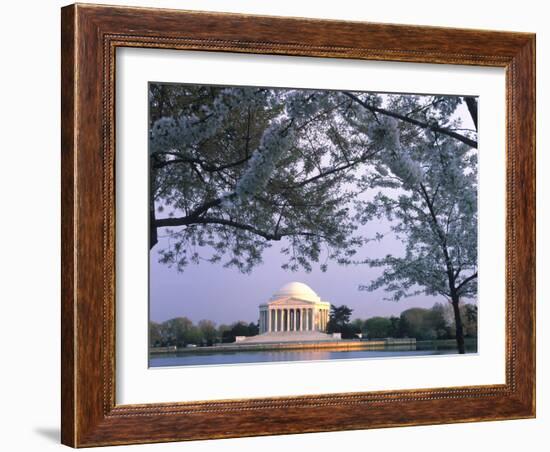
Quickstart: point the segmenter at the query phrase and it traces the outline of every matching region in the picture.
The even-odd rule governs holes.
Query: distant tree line
[[[257,324],[252,322],[249,323],[242,321],[235,322],[229,325],[225,324],[218,325],[214,322],[209,320],[202,320],[195,324],[186,317],[177,317],[161,323],[149,321],[149,343],[151,347],[162,347],[171,346],[184,347],[189,344],[193,344],[201,346],[209,346],[220,343],[229,343],[234,342],[236,336],[253,336],[259,334],[259,328]]]
[[[352,309],[344,305],[331,307],[330,319],[327,325],[327,333],[341,333],[344,339],[354,338],[360,334],[369,339],[393,337],[394,338],[415,338],[419,340],[456,339],[453,308],[451,304],[445,305],[437,302],[432,308],[411,308],[404,311],[398,316],[391,316],[387,317],[377,316],[366,319],[358,319],[351,320]],[[461,314],[463,321],[463,328],[464,336],[473,338],[477,337],[477,305],[466,303],[460,306]]]
[[[335,333],[341,333],[343,339],[352,339],[360,336],[368,339],[387,338],[415,338],[419,340],[456,339],[453,308],[451,304],[445,305],[437,302],[430,309],[416,307],[405,310],[398,316],[376,316],[365,319],[358,318],[351,320],[353,309],[345,305],[337,306],[332,305],[326,332],[330,334]],[[259,334],[259,324],[252,322],[238,321],[231,324],[218,324],[209,320],[202,320],[195,324],[188,317],[177,317],[161,323],[149,321],[149,343],[151,347],[162,347],[171,346],[184,347],[190,344],[202,346],[210,346],[221,343],[231,343],[235,341],[236,336],[254,336]],[[464,338],[477,338],[477,308],[476,304],[464,303],[460,307],[463,324]]]

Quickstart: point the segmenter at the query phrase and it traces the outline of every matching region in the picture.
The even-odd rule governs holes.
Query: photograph
[[[148,361],[150,367],[220,365],[284,362],[474,354],[478,351],[478,97],[470,95],[383,92],[148,82],[148,113],[149,185],[147,202],[149,207],[149,320]]]

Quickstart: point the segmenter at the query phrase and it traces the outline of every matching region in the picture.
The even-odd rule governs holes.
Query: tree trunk
[[[457,347],[459,354],[464,354],[465,352],[464,336],[463,329],[462,321],[459,306],[459,296],[452,296],[452,303],[455,320],[455,324],[456,336]]]
[[[151,250],[158,242],[157,230],[155,210],[155,202],[153,196],[154,191],[154,187],[153,183],[156,176],[155,172],[153,172],[153,163],[154,163],[151,159],[149,162],[149,188],[148,192],[149,204],[149,250]]]
[[[478,108],[477,99],[474,97],[464,97],[465,101],[473,122],[477,132],[478,128]]]
[[[149,241],[149,249],[151,250],[158,242],[157,230],[155,214],[154,208],[150,208],[149,211],[150,216],[149,225],[149,230],[150,234]]]

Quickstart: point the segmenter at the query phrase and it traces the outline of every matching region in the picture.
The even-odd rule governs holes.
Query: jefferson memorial
[[[308,285],[298,282],[290,282],[281,287],[267,302],[259,305],[259,335],[240,339],[239,342],[256,343],[273,341],[334,340],[332,335],[325,334],[330,312],[330,303],[322,300]]]
[[[259,306],[260,311],[259,322],[260,334],[270,332],[318,331],[325,332],[329,317],[330,307],[330,303],[322,300],[308,285],[298,282],[292,282],[286,284],[282,287],[271,297],[269,301]]]

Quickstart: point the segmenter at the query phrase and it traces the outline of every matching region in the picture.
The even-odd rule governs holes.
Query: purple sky
[[[280,268],[284,259],[279,250],[285,243],[277,243],[263,254],[264,263],[254,268],[251,274],[243,274],[232,268],[226,269],[220,264],[202,263],[198,265],[190,264],[181,274],[175,269],[159,263],[157,250],[165,246],[164,239],[159,239],[159,243],[153,249],[150,254],[150,318],[154,321],[163,321],[174,317],[185,316],[196,322],[202,319],[209,319],[218,323],[230,323],[240,320],[249,322],[258,320],[258,305],[268,300],[276,290],[288,282],[299,281],[307,284],[324,300],[336,305],[346,304],[354,310],[352,318],[366,318],[378,315],[386,316],[399,314],[410,307],[431,307],[436,302],[445,302],[443,297],[416,296],[396,302],[384,300],[385,294],[383,290],[374,292],[358,291],[359,284],[368,284],[383,271],[378,268],[371,268],[367,265],[340,266],[335,263],[330,263],[327,271],[323,273],[316,266],[309,274],[304,271],[292,272]],[[360,252],[360,256],[378,257],[389,253],[398,255],[404,246],[389,235],[380,242],[374,241],[364,246]],[[373,236],[376,230],[384,231],[388,230],[388,224],[377,224],[373,221],[365,232],[369,236]]]

